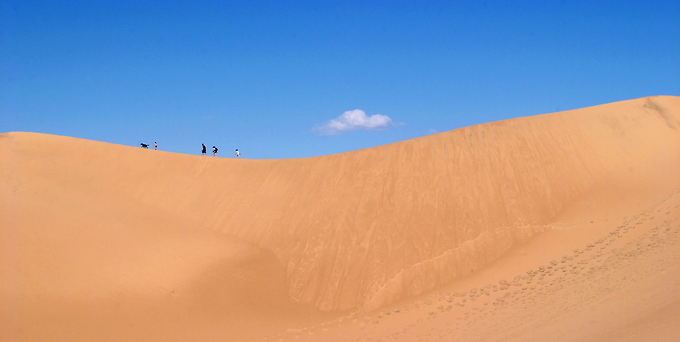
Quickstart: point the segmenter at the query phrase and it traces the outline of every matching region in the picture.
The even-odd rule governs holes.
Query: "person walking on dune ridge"
[[[154,142],[154,149],[157,150],[157,142]]]
[[[216,156],[217,158],[218,154],[218,150],[215,145],[214,147],[213,145],[213,156]]]
[[[238,149],[237,148],[235,154],[237,158],[240,158],[240,153]]]
[[[203,156],[207,155],[206,148],[206,147],[203,143],[202,145],[202,155],[205,155]]]

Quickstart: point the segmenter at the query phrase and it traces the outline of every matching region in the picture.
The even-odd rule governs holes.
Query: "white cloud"
[[[389,127],[395,125],[391,118],[385,115],[377,114],[367,116],[363,110],[356,109],[351,111],[347,111],[338,117],[324,124],[318,124],[313,127],[312,131],[316,132],[320,135],[338,135],[344,133],[353,131],[357,129],[364,129],[375,130],[384,129]]]

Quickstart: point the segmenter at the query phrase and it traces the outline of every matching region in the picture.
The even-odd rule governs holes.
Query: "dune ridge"
[[[17,132],[0,134],[0,339],[9,340],[109,340],[149,340],[161,335],[165,340],[237,338],[312,322],[294,323],[309,307],[332,312],[348,310],[372,311],[409,296],[416,296],[453,280],[487,268],[513,248],[533,241],[539,234],[568,229],[559,219],[577,213],[590,221],[607,210],[641,212],[649,203],[634,204],[636,197],[657,201],[661,193],[680,186],[680,97],[657,96],[568,111],[494,122],[391,144],[329,156],[283,160],[228,159],[178,154],[45,134]],[[658,231],[676,236],[671,224]],[[663,215],[677,216],[677,204]],[[587,225],[581,223],[579,231],[588,233]],[[315,311],[307,317],[326,317]],[[279,323],[262,323],[268,317]]]
[[[582,195],[604,182],[646,180],[650,172],[676,172],[680,163],[680,98],[662,96],[619,102],[582,109],[488,123],[391,144],[341,154],[300,159],[278,160],[221,159],[152,151],[78,139],[30,133],[6,133],[0,138],[6,199],[12,200],[6,189],[14,186],[63,187],[71,191],[136,203],[182,221],[191,227],[209,228],[274,253],[285,273],[285,287],[290,301],[312,305],[322,310],[374,309],[407,295],[416,295],[484,267],[514,245],[524,243],[545,229],[550,220]],[[83,208],[72,208],[75,212],[90,210],[85,202]]]

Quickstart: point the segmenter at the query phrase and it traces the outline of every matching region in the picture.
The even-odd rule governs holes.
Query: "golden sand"
[[[283,160],[228,159],[178,154],[51,135],[15,132],[0,135],[0,341],[356,341],[398,340],[403,341],[678,341],[680,335],[680,97],[659,96],[473,126],[392,144],[328,156]]]

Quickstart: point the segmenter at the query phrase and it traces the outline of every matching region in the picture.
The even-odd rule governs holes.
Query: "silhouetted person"
[[[218,150],[214,145],[213,148],[213,156],[218,156]]]
[[[203,143],[202,145],[202,155],[207,155],[206,148],[206,147]]]

